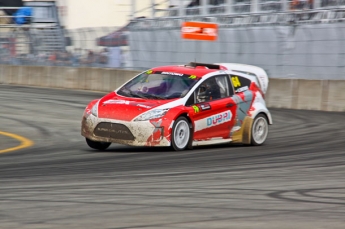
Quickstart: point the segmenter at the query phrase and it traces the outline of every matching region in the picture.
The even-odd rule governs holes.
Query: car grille
[[[126,126],[122,124],[112,123],[102,122],[97,125],[94,131],[95,136],[110,138],[122,140],[133,140],[135,139],[133,135],[130,130]]]

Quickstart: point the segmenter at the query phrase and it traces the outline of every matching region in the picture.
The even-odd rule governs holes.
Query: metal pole
[[[131,13],[130,18],[131,20],[135,18],[136,3],[136,0],[131,0]]]
[[[289,7],[288,2],[289,4],[288,0],[281,0],[282,7],[282,11],[285,12],[289,10]]]
[[[179,0],[178,11],[180,12],[178,14],[181,18],[181,16],[185,16],[185,12],[184,7],[183,0]]]
[[[250,11],[252,13],[257,13],[259,8],[258,5],[259,7],[259,0],[251,0],[251,4]]]
[[[314,0],[314,4],[313,9],[317,9],[321,7],[321,0]]]
[[[201,11],[201,15],[207,15],[207,1],[205,0],[200,0]]]
[[[226,9],[226,13],[230,14],[233,13],[233,2],[235,1],[231,0],[228,0],[227,3]]]
[[[156,14],[155,5],[155,0],[151,0],[151,4],[152,8],[151,15],[152,18],[155,18],[155,12]]]

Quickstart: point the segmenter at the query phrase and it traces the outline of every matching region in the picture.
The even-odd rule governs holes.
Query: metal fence
[[[49,52],[65,50],[65,43],[62,29],[59,22],[54,1],[47,2],[41,1],[43,2],[30,1],[32,2],[25,2],[25,7],[0,7],[0,63],[5,64],[40,64],[44,62],[43,54],[44,55]]]
[[[0,64],[27,65],[31,65],[72,66],[76,67],[80,66],[101,67],[129,67],[127,63],[122,60],[123,63],[119,62],[120,60],[112,60],[109,56],[110,51],[113,57],[114,49],[119,53],[118,58],[127,54],[129,45],[126,43],[120,43],[121,47],[114,47],[110,44],[99,43],[101,39],[115,32],[120,28],[115,27],[95,28],[86,28],[70,30],[64,30],[57,28],[36,28],[32,26],[20,27],[0,27]],[[121,39],[127,41],[127,32],[121,32]],[[114,42],[116,40],[110,40]]]
[[[271,77],[281,78],[328,79],[345,79],[345,10],[340,8],[335,10],[313,10],[268,14],[257,14],[179,18],[169,19],[160,19],[139,21],[131,28],[130,39],[133,66],[147,68],[159,65],[176,64],[182,64],[194,61],[212,63],[230,62],[256,65],[265,68]],[[213,42],[206,41],[186,40],[181,39],[181,22],[190,20],[212,22],[219,24],[219,32],[217,41]]]
[[[285,12],[291,10],[321,9],[339,8],[345,6],[345,0],[201,0],[197,1],[187,0],[177,0],[175,5],[170,5],[170,7],[165,9],[156,8],[154,3],[152,9],[152,17],[180,17],[192,15],[200,15],[205,16],[209,15],[230,14],[255,13],[274,12]]]
[[[136,20],[126,27],[122,28],[88,28],[63,31],[64,47],[57,47],[58,41],[54,42],[52,29],[45,30],[36,28],[25,29],[21,28],[15,28],[5,31],[0,27],[0,42],[2,46],[0,50],[0,64],[45,65],[80,67],[84,66],[108,68],[147,69],[155,66],[173,64],[182,64],[193,61],[216,63],[217,62],[231,62],[257,65],[266,69],[271,77],[282,78],[331,79],[345,79],[345,9],[338,8],[326,10],[309,10],[274,13],[223,15],[219,15],[203,17],[196,15],[184,17],[145,19]],[[181,39],[180,33],[181,23],[185,21],[204,21],[217,23],[219,27],[219,36],[216,42],[185,40]]]

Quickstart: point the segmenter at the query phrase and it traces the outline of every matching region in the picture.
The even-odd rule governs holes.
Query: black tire
[[[256,116],[253,122],[251,130],[251,145],[257,146],[260,145],[264,144],[265,140],[266,141],[268,134],[268,121],[266,116],[262,114],[260,114]]]
[[[87,143],[89,147],[95,149],[103,151],[107,149],[111,144],[112,143],[106,142],[99,142],[91,140],[87,138],[85,138]]]
[[[185,117],[181,116],[175,120],[172,130],[171,137],[171,142],[172,148],[176,151],[181,151],[186,149],[187,148],[191,149],[191,143],[192,135],[189,121]]]

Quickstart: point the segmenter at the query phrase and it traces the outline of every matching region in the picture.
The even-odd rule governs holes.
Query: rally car
[[[264,97],[268,87],[268,77],[265,71],[259,67],[248,65],[229,63],[209,64],[192,62],[184,65],[166,66],[152,68],[139,74],[119,88],[99,99],[90,102],[83,113],[81,132],[90,147],[99,150],[105,150],[113,143],[135,146],[169,146],[176,150],[190,149],[194,146],[227,143],[238,143],[252,145],[262,145],[266,140],[268,133],[268,127],[272,122],[272,117],[266,106]]]

